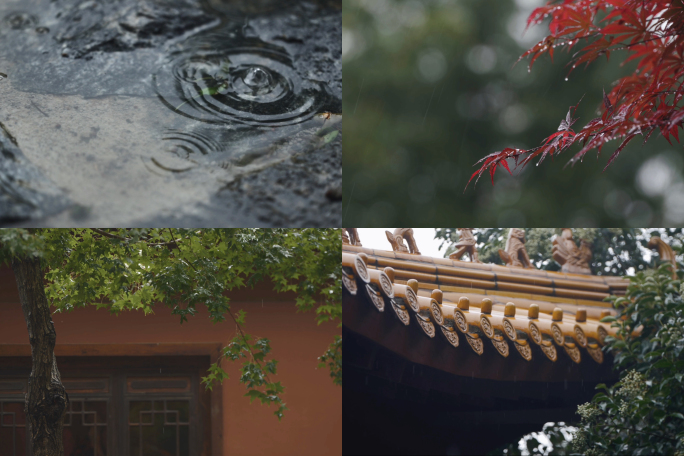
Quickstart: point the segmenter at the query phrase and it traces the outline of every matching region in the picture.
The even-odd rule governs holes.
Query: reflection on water
[[[235,122],[255,126],[282,126],[300,123],[311,118],[330,104],[330,96],[324,84],[301,78],[292,68],[292,59],[283,48],[267,44],[255,39],[241,38],[230,26],[228,31],[198,36],[184,43],[174,50],[155,77],[157,93],[166,106],[184,116],[204,122],[227,124]]]

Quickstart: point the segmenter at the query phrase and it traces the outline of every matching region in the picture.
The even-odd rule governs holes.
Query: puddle
[[[21,0],[0,4],[0,41],[9,44],[0,49],[0,121],[13,136],[26,161],[51,184],[49,195],[59,194],[60,206],[48,199],[54,210],[23,211],[22,224],[49,226],[105,225],[110,226],[168,224],[246,226],[337,226],[341,221],[341,202],[335,196],[341,186],[341,1],[196,0]],[[0,167],[0,183],[14,171]],[[0,193],[12,194],[1,184]]]
[[[282,48],[240,36],[240,31],[229,27],[224,32],[200,35],[187,41],[173,51],[169,60],[155,76],[156,90],[163,103],[171,110],[186,117],[208,123],[232,125],[236,123],[254,126],[283,126],[301,123],[312,118],[316,114],[335,109],[332,97],[324,83],[304,79],[294,70],[291,56]]]

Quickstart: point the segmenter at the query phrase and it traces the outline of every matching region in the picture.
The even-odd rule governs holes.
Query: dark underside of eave
[[[477,355],[464,341],[456,348],[449,345],[438,330],[434,338],[428,338],[413,319],[407,327],[401,324],[388,307],[381,314],[369,303],[345,294],[343,321],[344,365],[345,374],[343,402],[343,454],[484,454],[501,446],[515,441],[528,432],[539,431],[546,422],[577,421],[576,406],[592,399],[597,383],[616,381],[609,356],[601,366],[589,358],[576,365],[563,352],[557,362],[551,362],[538,350],[534,351],[532,362],[524,361],[514,349],[507,359],[499,355],[487,339],[484,355]]]

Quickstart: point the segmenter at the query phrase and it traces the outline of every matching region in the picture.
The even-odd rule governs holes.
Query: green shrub
[[[575,433],[563,432],[572,429],[561,424],[543,427],[544,438],[531,434],[523,439],[528,449],[523,454],[582,454],[587,456],[618,455],[644,455],[663,454],[684,456],[684,300],[684,269],[679,265],[675,279],[669,264],[664,264],[656,269],[639,272],[630,278],[630,284],[624,297],[608,297],[619,312],[618,317],[607,317],[603,319],[617,329],[617,337],[607,337],[604,351],[613,354],[615,368],[620,372],[620,381],[611,386],[597,385],[599,391],[590,402],[580,405],[577,413],[582,417]],[[516,443],[504,450],[504,454],[522,454]],[[554,448],[538,444],[549,439]]]
[[[625,297],[611,297],[612,304],[621,312],[612,326],[617,328],[617,337],[608,337],[605,350],[613,354],[615,368],[620,371],[621,381],[610,387],[599,385],[600,392],[590,402],[579,407],[578,412],[582,418],[581,425],[573,441],[573,451],[588,455],[603,455],[626,454],[640,455],[663,454],[684,454],[684,350],[684,308],[682,279],[684,272],[680,269],[674,279],[669,264],[663,264],[657,269],[638,273],[632,278]],[[605,317],[606,322],[614,317]]]

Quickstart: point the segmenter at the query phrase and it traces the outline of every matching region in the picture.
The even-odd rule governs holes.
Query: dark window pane
[[[71,399],[65,418],[63,433],[63,439],[65,451],[65,456],[105,456],[107,444],[106,439],[107,405],[106,401],[90,401]]]
[[[162,401],[131,401],[129,407],[130,456],[187,456],[189,452],[189,401]]]
[[[179,422],[187,424],[189,423],[189,403],[186,401],[167,401],[167,409],[172,410],[178,411]]]
[[[0,456],[26,456],[26,435],[24,406],[23,402],[0,402]]]
[[[151,419],[152,401],[136,401],[130,403],[129,412],[129,424],[148,423],[152,423]]]

